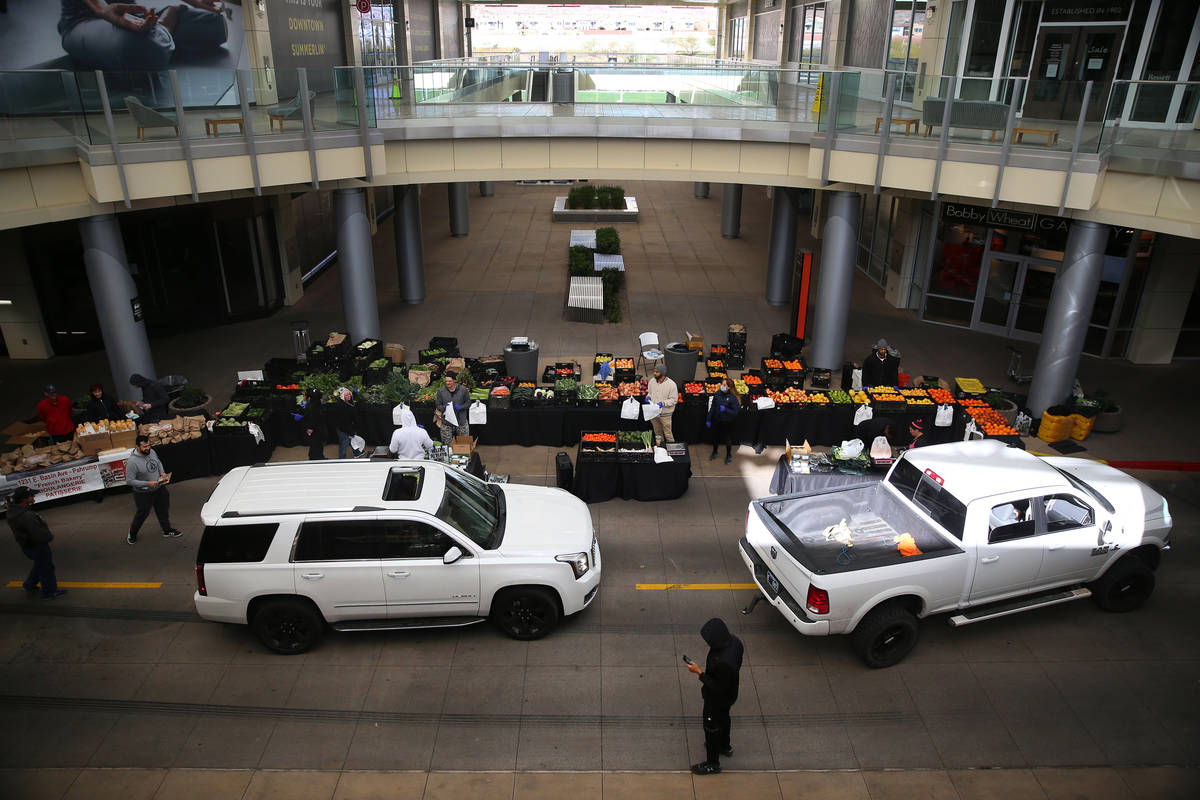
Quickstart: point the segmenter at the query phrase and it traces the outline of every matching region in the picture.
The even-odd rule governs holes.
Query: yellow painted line
[[[729,583],[707,584],[683,584],[675,583],[673,584],[636,584],[635,589],[640,590],[738,590],[746,589],[753,590],[758,588],[756,584],[750,583]]]
[[[58,586],[65,588],[88,588],[111,589],[157,589],[162,587],[162,582],[88,582],[58,581]],[[23,585],[21,581],[10,581],[6,586],[10,588],[17,588]]]

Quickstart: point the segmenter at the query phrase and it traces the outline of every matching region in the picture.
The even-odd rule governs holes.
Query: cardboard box
[[[451,445],[451,450],[452,454],[470,456],[475,452],[477,444],[477,438],[469,436],[455,436]]]
[[[33,434],[45,434],[45,430],[44,426],[41,422],[31,423],[17,421],[0,431],[0,433],[12,437],[23,436]]]
[[[106,432],[82,435],[76,434],[74,438],[75,441],[85,455],[97,455],[100,451],[109,449],[112,447],[110,434]]]
[[[685,338],[687,345],[690,350],[703,350],[704,344],[703,336],[694,335],[687,331],[685,331]]]
[[[811,455],[812,450],[807,441],[799,445],[793,445],[785,438],[785,460],[790,462],[794,453],[798,455],[806,454]]]
[[[114,449],[120,448],[127,449],[131,449],[135,446],[137,434],[137,431],[123,431],[121,432],[114,432],[110,434],[111,446]]]
[[[406,356],[406,349],[403,344],[388,343],[384,345],[384,357],[390,358],[394,364],[400,364],[405,362]]]

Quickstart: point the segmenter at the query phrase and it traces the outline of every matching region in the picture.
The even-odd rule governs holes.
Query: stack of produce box
[[[740,370],[745,368],[746,346],[746,338],[747,334],[745,326],[737,323],[728,326],[727,342],[725,357],[728,369]]]

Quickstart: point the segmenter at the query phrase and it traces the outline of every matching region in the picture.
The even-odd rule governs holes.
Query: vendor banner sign
[[[36,492],[35,502],[43,502],[105,489],[111,487],[125,485],[125,461],[118,459],[113,461],[76,464],[22,475],[18,477],[10,476],[4,485],[7,490],[20,485],[28,486]]]
[[[944,220],[990,227],[1030,231],[1045,231],[1064,230],[1069,227],[1069,221],[1059,217],[1005,209],[980,207],[945,202],[942,207],[942,216]]]

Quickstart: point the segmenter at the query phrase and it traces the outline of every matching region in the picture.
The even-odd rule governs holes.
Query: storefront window
[[[947,28],[946,45],[942,74],[947,75],[957,75],[959,63],[959,53],[962,41],[962,32],[968,5],[967,0],[954,0],[950,13],[950,21]]]
[[[1042,2],[1026,2],[1018,5],[1017,16],[1009,64],[1008,74],[1014,76],[1028,76],[1031,67],[1042,6]]]
[[[992,91],[992,78],[995,72],[997,54],[999,50],[1006,5],[1005,0],[975,0],[974,14],[960,94],[963,99],[989,99]]]
[[[1177,81],[1184,65],[1183,60],[1197,16],[1197,12],[1200,2],[1180,0],[1161,4],[1159,17],[1151,44],[1146,56],[1142,79],[1148,81]],[[1170,106],[1177,88],[1171,85],[1157,86],[1139,86],[1131,119],[1136,121],[1163,122],[1168,120]]]
[[[1174,358],[1200,358],[1200,280],[1197,280],[1193,287],[1191,296],[1176,344],[1174,352]]]
[[[927,293],[974,300],[976,293],[986,240],[987,228],[978,225],[941,221],[939,225],[939,234],[935,248],[933,269]]]
[[[920,0],[912,1],[894,0],[888,50],[884,67],[887,71],[900,73],[897,80],[898,92],[898,99],[905,102],[911,101],[914,93],[924,32],[926,3]]]
[[[747,40],[746,17],[735,17],[730,20],[730,33],[729,58],[745,58]]]

